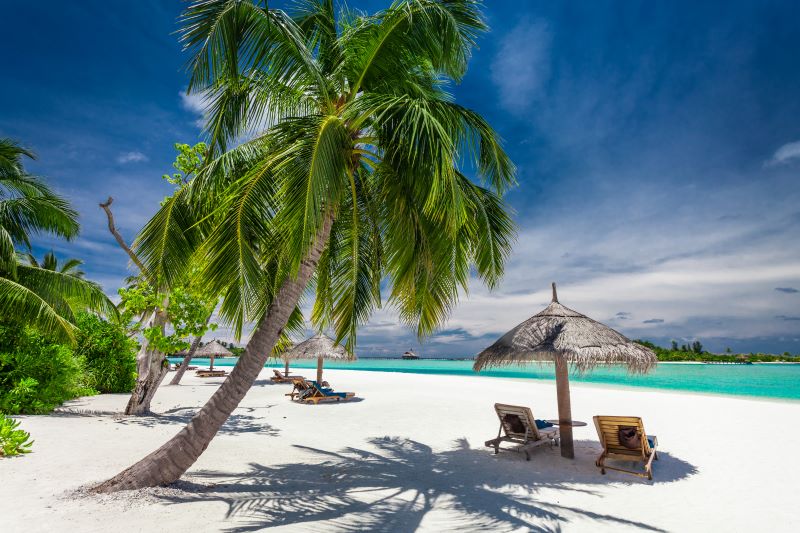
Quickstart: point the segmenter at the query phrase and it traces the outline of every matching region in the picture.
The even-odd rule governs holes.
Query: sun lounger
[[[603,450],[596,460],[596,465],[601,469],[601,473],[605,474],[606,469],[618,471],[652,479],[652,462],[657,459],[657,438],[653,436],[647,436],[644,430],[642,419],[638,417],[616,416],[593,416],[594,421]],[[605,465],[607,459],[640,462],[644,462],[644,472]],[[620,428],[626,428],[634,436],[632,440],[638,440],[638,446],[630,447],[633,443],[629,442],[627,446],[620,441]]]
[[[486,441],[485,446],[494,448],[496,455],[500,450],[500,444],[507,442],[517,445],[517,451],[525,452],[526,460],[530,460],[530,454],[531,450],[544,444],[557,445],[560,437],[558,427],[538,428],[530,408],[527,407],[496,403],[494,407],[500,421],[500,426],[497,438]],[[547,425],[543,422],[542,426]]]
[[[305,379],[303,376],[283,374],[283,373],[276,369],[273,368],[274,376],[270,378],[272,382],[281,383],[292,383],[294,379]]]
[[[306,380],[302,378],[293,380],[294,386],[293,390],[287,395],[293,400],[298,400],[307,403],[312,403],[317,404],[323,401],[346,401],[355,396],[355,393],[349,392],[336,392],[326,386],[328,382],[318,383],[313,380]]]
[[[227,372],[224,370],[208,370],[200,369],[196,371],[196,375],[203,378],[212,377],[223,377],[227,376]]]

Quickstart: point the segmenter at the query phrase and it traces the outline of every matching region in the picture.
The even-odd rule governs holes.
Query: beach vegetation
[[[80,313],[77,318],[78,332],[75,353],[84,360],[88,386],[101,393],[128,393],[134,388],[136,377],[136,353],[138,346],[136,340],[128,336],[124,327],[118,321],[109,321],[91,313]]]
[[[352,11],[329,0],[305,0],[294,4],[292,13],[248,1],[213,0],[191,3],[181,17],[179,33],[185,48],[191,53],[189,91],[204,99],[208,144],[207,161],[195,177],[168,198],[138,236],[135,247],[146,268],[168,282],[181,279],[192,265],[200,265],[198,279],[207,294],[222,295],[219,313],[238,337],[246,321],[257,324],[233,372],[184,429],[154,453],[95,489],[101,492],[173,483],[193,464],[244,396],[282,336],[305,325],[299,303],[304,293],[315,297],[310,318],[316,329],[328,329],[352,352],[359,328],[385,300],[421,338],[432,333],[444,322],[474,275],[491,288],[500,281],[516,230],[501,194],[515,184],[515,171],[496,132],[479,114],[454,102],[446,87],[463,78],[473,47],[486,28],[478,2],[470,0],[404,0],[373,14]]]
[[[48,413],[65,401],[80,396],[97,394],[95,390],[91,388],[85,366],[84,359],[74,353],[70,346],[54,341],[32,328],[5,324],[0,326],[0,412],[11,414],[39,414]]]
[[[19,428],[20,422],[15,420],[0,413],[0,456],[8,457],[28,453],[30,453],[33,442],[30,437],[29,433]]]

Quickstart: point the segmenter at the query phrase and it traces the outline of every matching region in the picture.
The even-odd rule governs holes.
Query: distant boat
[[[414,350],[408,350],[402,355],[402,359],[407,360],[412,360],[419,359],[419,356],[416,355],[413,351]]]

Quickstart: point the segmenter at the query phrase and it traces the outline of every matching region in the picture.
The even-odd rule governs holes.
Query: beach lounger
[[[530,454],[531,450],[544,444],[557,445],[560,437],[558,427],[545,427],[549,424],[541,420],[538,428],[530,408],[527,407],[496,403],[494,407],[500,421],[500,426],[497,438],[486,441],[485,446],[494,448],[496,455],[500,450],[500,444],[506,442],[517,445],[517,451],[525,452],[526,460],[530,460]]]
[[[346,401],[355,396],[355,393],[349,392],[336,392],[324,385],[328,383],[320,384],[313,380],[295,379],[293,391],[287,395],[293,400],[298,400],[307,403],[312,403],[317,404],[323,401]]]
[[[208,370],[200,369],[196,371],[196,375],[203,378],[212,377],[223,377],[227,376],[227,372],[224,370]]]
[[[601,473],[605,474],[606,469],[632,474],[652,480],[652,462],[657,459],[657,438],[653,436],[646,436],[641,417],[615,416],[593,416],[594,421],[603,450],[596,460],[596,465],[601,469]],[[640,462],[644,462],[644,472],[609,466],[605,463],[607,459]],[[638,447],[629,447],[635,443],[629,442],[627,446],[620,442],[620,428],[628,429],[634,441],[638,440]]]
[[[270,378],[272,382],[281,383],[292,383],[294,379],[306,379],[302,376],[296,375],[290,375],[281,373],[279,370],[273,368],[274,376]]]

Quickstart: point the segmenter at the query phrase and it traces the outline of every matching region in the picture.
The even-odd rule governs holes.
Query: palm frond
[[[5,277],[0,277],[0,316],[9,316],[20,322],[34,327],[43,333],[50,335],[57,339],[73,343],[74,339],[75,326],[57,313],[50,304],[33,291],[21,284]]]

